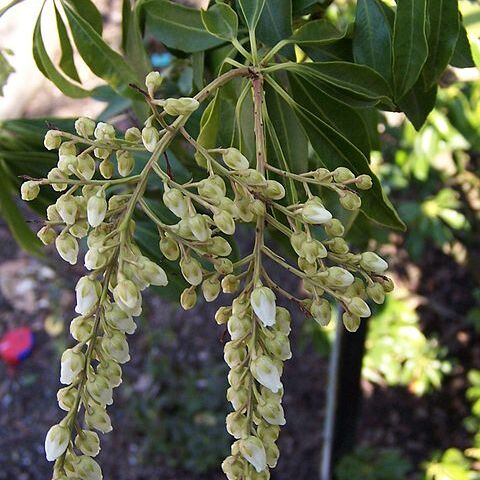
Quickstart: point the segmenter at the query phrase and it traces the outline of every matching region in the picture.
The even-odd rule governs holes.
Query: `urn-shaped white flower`
[[[61,365],[60,382],[67,385],[71,384],[75,377],[84,369],[85,358],[83,353],[79,351],[72,349],[68,349],[62,354],[61,361]]]
[[[64,453],[69,443],[70,439],[70,433],[67,427],[58,424],[51,427],[47,433],[45,441],[45,449],[46,457],[48,461],[54,461]]]
[[[380,274],[385,272],[388,267],[388,263],[374,252],[364,252],[361,257],[360,265],[367,270]]]
[[[87,215],[88,223],[93,227],[97,227],[102,223],[105,218],[108,206],[105,198],[103,194],[98,194],[90,197],[87,204]]]
[[[259,383],[267,388],[274,393],[276,393],[282,388],[282,384],[280,380],[280,373],[277,367],[273,362],[268,356],[262,355],[253,360],[251,364],[251,371],[253,376]]]
[[[323,224],[329,222],[332,218],[332,214],[326,209],[318,197],[313,197],[306,202],[302,210],[302,216],[305,221],[312,224]]]
[[[99,300],[101,287],[99,282],[92,279],[88,277],[82,277],[78,282],[75,288],[76,293],[76,297],[77,303],[75,309],[76,312],[82,315],[88,314]]]
[[[259,473],[263,471],[267,468],[266,454],[265,449],[261,441],[257,437],[253,436],[246,437],[248,438],[240,440],[239,448],[242,455],[255,469]]]
[[[272,326],[275,324],[276,310],[275,295],[272,290],[267,287],[262,286],[254,289],[250,298],[252,307],[254,312],[264,326]]]

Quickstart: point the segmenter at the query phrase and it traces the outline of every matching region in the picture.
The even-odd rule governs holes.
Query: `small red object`
[[[25,359],[26,359],[33,349],[34,341],[34,335],[30,328],[26,327],[21,327],[8,331],[0,340],[0,357],[10,366],[14,366],[20,364]]]

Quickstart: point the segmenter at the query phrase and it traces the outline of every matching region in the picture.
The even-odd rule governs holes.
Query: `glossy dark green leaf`
[[[55,3],[54,4],[55,13],[56,19],[57,29],[61,50],[61,58],[59,64],[64,73],[74,80],[80,83],[80,79],[74,62],[73,49],[71,45],[70,39],[64,22],[58,9]]]
[[[393,38],[393,60],[394,88],[395,97],[398,101],[407,91],[411,89],[419,77],[428,55],[428,46],[426,32],[427,25],[426,8],[426,0],[397,0],[397,9],[395,20]]]
[[[346,34],[346,30],[342,32],[337,29],[332,23],[324,19],[321,19],[308,22],[297,30],[294,33],[288,41],[289,43],[293,43],[304,46],[313,46],[328,45],[336,42],[344,38]]]
[[[221,103],[220,96],[221,92],[218,89],[214,97],[206,107],[202,115],[200,126],[200,132],[197,141],[199,144],[208,149],[217,147],[216,143],[220,123]],[[205,165],[206,161],[203,155],[199,151],[195,155],[196,162],[200,165]]]
[[[265,4],[265,0],[238,0],[238,3],[243,14],[247,26],[252,32],[256,27],[262,13]]]
[[[291,75],[291,85],[294,99],[297,103],[297,114],[307,133],[313,147],[326,167],[332,170],[341,165],[350,168],[355,175],[366,174],[371,176],[373,181],[372,189],[359,193],[362,199],[362,211],[371,219],[390,228],[404,230],[405,226],[389,200],[384,193],[379,181],[370,168],[366,156],[335,129],[321,119],[317,107],[317,102],[308,89],[296,80],[295,76]]]
[[[103,21],[102,16],[100,12],[92,0],[67,0],[81,17],[101,36],[103,29]]]
[[[55,84],[58,89],[67,96],[75,98],[82,98],[90,96],[91,92],[71,82],[59,72],[48,55],[43,40],[41,26],[41,17],[43,8],[39,15],[34,29],[33,38],[33,56],[37,66],[42,73]]]
[[[238,25],[238,17],[234,10],[226,4],[221,3],[219,4],[215,4],[207,10],[201,10],[201,17],[203,24],[208,32],[221,39],[230,41],[237,37]]]
[[[67,5],[65,5],[65,10],[76,46],[82,58],[94,74],[103,79],[115,90],[125,96],[137,97],[128,84],[137,82],[137,77],[133,69],[122,57],[122,56],[108,46],[102,38],[89,23],[82,18],[76,11]]]
[[[265,0],[265,4],[261,15],[257,25],[257,38],[268,46],[273,46],[280,41],[289,38],[292,34],[292,9],[291,0]]]
[[[390,23],[382,6],[379,0],[358,0],[354,30],[353,50],[355,62],[369,66],[380,74],[390,83],[392,76],[392,31]]]
[[[419,78],[419,79],[411,90],[400,100],[399,105],[401,109],[407,116],[417,130],[419,130],[424,124],[429,114],[434,109],[438,88],[436,84],[426,90],[425,86],[425,82],[423,78]]]
[[[391,98],[392,94],[389,86],[382,76],[367,66],[354,64],[347,62],[308,62],[310,63],[297,64],[293,63],[285,64],[285,69],[299,75],[316,79],[329,83],[336,87],[352,92],[356,95],[370,99],[384,100],[387,101]]]
[[[170,48],[189,53],[206,50],[221,44],[223,40],[216,37],[207,31],[202,21],[200,11],[166,0],[140,0],[137,4],[136,8],[141,9],[145,16],[147,32],[151,34],[156,40],[161,42]]]
[[[440,77],[447,67],[453,55],[456,46],[460,28],[458,6],[458,0],[428,0],[427,11],[429,25],[428,44],[428,57],[423,70],[423,78],[428,88],[437,83]]]
[[[318,1],[320,0],[292,0],[292,6],[293,14],[295,15],[299,15],[305,13],[309,9],[314,6],[321,2]]]
[[[354,62],[353,53],[353,44],[351,39],[347,38],[343,38],[337,42],[331,44],[312,47],[307,46],[301,47],[313,61],[318,62],[343,61],[348,62]]]
[[[469,40],[467,34],[467,33],[462,21],[461,15],[459,16],[460,26],[459,33],[456,44],[454,52],[450,62],[451,65],[458,68],[467,68],[474,67],[475,63],[473,59]]]

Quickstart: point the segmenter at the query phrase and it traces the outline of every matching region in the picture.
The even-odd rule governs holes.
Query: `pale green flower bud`
[[[249,162],[247,158],[236,148],[231,147],[224,150],[223,154],[223,159],[225,164],[233,170],[244,170],[249,168]]]
[[[247,369],[244,367],[237,367],[230,370],[227,376],[228,381],[231,386],[236,389],[244,388],[248,384]]]
[[[203,242],[207,241],[211,236],[211,231],[205,215],[198,214],[193,216],[188,219],[190,229],[193,234],[198,241]]]
[[[112,431],[112,427],[110,418],[106,411],[104,406],[93,404],[85,411],[85,422],[89,428],[92,428],[103,433],[107,433]]]
[[[142,256],[141,261],[142,267],[139,272],[140,278],[149,284],[157,286],[166,286],[168,283],[168,279],[166,274],[163,268],[158,265],[147,258]]]
[[[225,324],[229,319],[231,315],[231,307],[221,306],[217,311],[215,315],[215,320],[219,326],[220,325]]]
[[[178,244],[170,237],[163,237],[160,241],[159,246],[162,253],[168,260],[173,261],[177,260],[179,258],[180,252]]]
[[[276,331],[274,337],[267,337],[265,340],[265,345],[267,349],[272,356],[281,360],[285,361],[291,358],[292,354],[289,341],[287,335],[279,331]]]
[[[74,339],[80,342],[84,342],[88,341],[91,336],[93,332],[93,323],[90,319],[80,316],[72,320],[70,327],[70,333]]]
[[[282,384],[280,380],[280,373],[275,363],[269,358],[265,354],[254,359],[251,363],[251,371],[253,376],[259,383],[275,393],[282,389]]]
[[[163,107],[166,113],[173,116],[184,115],[191,113],[198,109],[199,103],[196,99],[187,97],[182,97],[177,99],[173,98],[167,99],[163,102]]]
[[[78,163],[78,159],[76,155],[76,145],[72,142],[66,142],[61,145],[59,152],[59,159],[57,164],[59,169],[66,175],[70,175],[74,172],[77,167]]]
[[[224,359],[230,368],[234,368],[240,365],[245,360],[247,353],[245,348],[239,345],[234,341],[230,341],[225,344],[224,349]]]
[[[56,205],[49,205],[47,208],[46,213],[47,219],[52,222],[62,222],[63,220],[57,210]]]
[[[357,177],[355,182],[357,187],[358,188],[362,190],[367,190],[371,189],[373,185],[372,178],[368,175],[363,174]]]
[[[279,200],[285,197],[285,189],[282,184],[274,180],[267,180],[267,184],[264,193],[266,197],[275,200]]]
[[[75,472],[77,477],[83,480],[102,480],[103,478],[100,466],[98,464],[94,459],[88,456],[80,456],[75,464]]]
[[[328,242],[329,249],[333,252],[339,254],[345,254],[349,252],[349,248],[348,245],[344,239],[340,237],[336,237],[330,242]]]
[[[112,150],[111,149],[103,148],[98,148],[98,147],[94,149],[94,156],[99,159],[107,159],[111,156],[112,152]]]
[[[82,153],[77,158],[77,170],[81,177],[88,180],[92,179],[95,173],[95,168],[96,166],[95,161],[92,156],[88,154]]]
[[[328,254],[327,250],[323,244],[317,240],[313,239],[305,241],[302,247],[301,252],[301,256],[305,258],[309,263],[315,263],[318,258],[325,258]]]
[[[113,328],[117,329],[124,333],[133,334],[137,328],[136,324],[131,316],[116,305],[109,305],[105,310],[105,319],[109,325]],[[106,374],[105,377],[109,377]]]
[[[361,256],[360,264],[365,270],[380,274],[384,273],[388,268],[388,263],[374,252],[364,252]]]
[[[346,301],[346,305],[348,309],[352,314],[361,318],[366,318],[371,315],[371,311],[369,307],[365,301],[359,297],[354,297],[348,301]]]
[[[85,357],[83,353],[77,350],[73,349],[68,349],[63,352],[61,359],[61,365],[60,382],[63,384],[68,385],[72,383],[79,373],[83,370],[85,363]]]
[[[121,195],[114,195],[109,198],[108,203],[108,210],[111,211],[116,210],[120,208],[125,207],[129,200],[130,200],[131,196],[127,194]]]
[[[38,183],[39,182],[31,181],[25,181],[21,186],[21,198],[26,201],[30,201],[36,199],[40,192],[40,187]]]
[[[367,294],[375,303],[379,304],[383,304],[385,300],[385,293],[383,287],[379,283],[375,283],[372,285],[367,286],[366,291]]]
[[[102,375],[107,378],[112,388],[118,387],[122,382],[122,372],[121,368],[119,364],[111,360],[107,362],[102,360],[102,361],[97,367],[97,373]]]
[[[237,218],[239,213],[238,208],[235,202],[231,199],[227,197],[222,197],[219,201],[219,202],[218,206],[219,210],[223,210],[226,211],[232,215],[232,217]]]
[[[230,334],[232,340],[238,340],[246,336],[250,332],[252,328],[251,321],[248,317],[240,317],[236,315],[232,315],[228,321],[228,330]]]
[[[308,262],[307,259],[299,257],[297,262],[300,269],[309,275],[314,275],[317,271],[317,266],[316,262],[312,263]]]
[[[246,403],[247,403],[249,394],[247,388],[242,388],[236,389],[232,387],[228,388],[226,398],[232,405],[235,410],[239,410],[245,407]],[[240,364],[241,362],[237,363]]]
[[[254,312],[260,321],[265,327],[274,325],[276,316],[276,302],[275,304],[276,297],[272,290],[267,287],[262,286],[254,289],[250,297],[251,304]]]
[[[93,135],[96,127],[95,121],[89,118],[85,117],[81,117],[75,121],[75,129],[78,135],[87,138]]]
[[[251,313],[250,306],[251,308],[249,297],[247,294],[242,294],[242,295],[234,299],[232,303],[232,314],[238,316],[244,317],[247,316],[251,317]]]
[[[135,165],[135,161],[133,156],[129,151],[118,150],[116,156],[117,154],[117,166],[119,174],[123,177],[130,175]]]
[[[278,439],[280,428],[278,425],[271,424],[267,424],[263,422],[259,424],[257,429],[257,433],[260,439],[265,443],[274,443]]]
[[[189,287],[191,288],[186,288],[182,293],[180,299],[180,303],[183,309],[185,310],[189,310],[193,308],[196,304],[197,302],[197,296],[196,291],[194,287]]]
[[[356,297],[363,297],[365,294],[365,285],[363,281],[359,278],[355,278],[355,279],[352,285],[351,285],[345,290],[344,295],[351,298]]]
[[[240,441],[239,447],[242,455],[255,469],[259,473],[263,471],[267,468],[267,464],[266,455],[265,449],[262,443],[256,436],[250,436]]]
[[[180,260],[180,266],[182,274],[187,282],[194,286],[198,286],[202,283],[203,277],[202,269],[200,263],[195,259],[191,257],[185,257]]]
[[[265,215],[266,211],[266,207],[263,201],[259,200],[260,199],[256,199],[251,203],[250,207],[252,212],[254,216],[258,217],[262,217]]]
[[[112,330],[109,334],[104,336],[101,343],[102,348],[107,355],[115,361],[121,364],[127,363],[130,359],[128,343],[124,333],[118,330]]]
[[[333,219],[328,222],[329,223],[324,224],[324,227],[327,234],[332,237],[340,237],[344,235],[345,231],[344,227],[341,222],[337,219]]]
[[[361,206],[361,199],[356,193],[349,191],[344,191],[339,195],[339,200],[341,204],[345,209],[353,211],[358,210]]]
[[[266,445],[265,446],[266,453],[267,459],[267,465],[271,468],[275,468],[278,462],[279,457],[280,453],[279,449],[275,443],[270,443]]]
[[[98,302],[100,298],[102,288],[100,282],[89,277],[86,276],[79,279],[75,288],[77,303],[75,309],[76,313],[83,315],[90,313],[93,308]]]
[[[242,198],[238,200],[237,201],[238,216],[245,222],[251,222],[255,217],[254,213],[252,210],[252,203],[250,199],[248,198]]]
[[[116,302],[122,310],[129,312],[129,310],[134,310],[141,301],[140,293],[138,289],[134,283],[130,280],[120,280],[113,291],[114,298]]]
[[[248,435],[248,420],[246,416],[238,412],[233,412],[228,414],[226,418],[226,428],[229,434],[232,435],[236,439],[246,438]]]
[[[79,239],[83,238],[87,235],[89,228],[88,222],[85,220],[77,220],[76,223],[69,228],[69,233],[74,236],[74,237]]]
[[[68,225],[73,225],[75,222],[77,214],[78,205],[74,197],[71,195],[64,194],[58,198],[55,204],[57,212],[58,212],[62,220]]]
[[[388,293],[392,292],[394,289],[394,285],[393,281],[390,278],[384,277],[381,280],[380,278],[380,283],[381,283],[385,292]]]
[[[44,138],[44,145],[47,150],[51,150],[58,149],[62,143],[61,132],[57,130],[48,130]]]
[[[313,224],[324,224],[328,222],[332,219],[331,213],[326,209],[324,207],[321,201],[318,197],[313,197],[307,201],[302,209],[302,217],[305,222]]]
[[[96,227],[100,225],[104,221],[107,211],[108,206],[103,192],[99,192],[98,194],[93,196],[89,198],[87,205],[87,216],[88,222],[92,227]]]
[[[89,374],[88,382],[87,380],[86,384],[86,388],[90,396],[98,403],[102,405],[111,405],[113,402],[113,392],[112,388],[106,378],[100,375]]]
[[[99,122],[96,127],[94,131],[94,135],[96,139],[101,140],[110,140],[115,138],[115,131],[114,127],[110,124],[102,122]]]
[[[75,437],[75,445],[83,454],[88,456],[93,457],[97,456],[100,451],[100,442],[97,433],[87,430],[83,430]]]
[[[46,436],[45,443],[45,447],[46,457],[48,461],[53,461],[60,457],[66,450],[70,441],[70,432],[68,428],[60,424],[58,424],[51,427],[48,432]]]
[[[215,213],[213,217],[214,222],[217,227],[224,233],[228,235],[233,235],[235,231],[235,222],[233,217],[230,213],[225,210],[220,210]]]
[[[222,258],[220,259],[215,259],[214,263],[214,267],[216,272],[222,275],[227,275],[233,272],[233,265],[232,261],[226,258]]]
[[[222,279],[221,284],[223,293],[235,293],[238,289],[240,285],[240,281],[236,276],[232,274],[228,274]]]
[[[73,266],[77,261],[79,248],[77,240],[71,235],[67,233],[61,233],[55,240],[55,245],[58,252],[62,259],[69,263]]]
[[[114,166],[112,162],[108,159],[104,159],[99,165],[99,170],[102,177],[106,179],[110,179],[113,176],[114,172]]]
[[[345,327],[348,331],[353,333],[357,331],[360,325],[360,317],[354,315],[349,312],[344,312],[342,316],[343,323]]]
[[[291,317],[289,311],[285,308],[281,307],[277,307],[276,310],[275,328],[279,331],[285,333],[287,336],[291,330]]]
[[[136,127],[129,127],[125,132],[125,140],[129,142],[135,143],[139,143],[142,139],[142,135],[140,130]]]
[[[37,237],[41,240],[44,245],[48,245],[52,244],[55,240],[56,236],[57,236],[55,230],[49,226],[43,226],[37,233]]]
[[[157,144],[159,140],[159,134],[158,130],[154,127],[145,127],[142,131],[142,140],[145,147],[147,151],[152,152],[154,151]]]
[[[228,480],[237,480],[241,478],[243,474],[245,469],[245,465],[243,460],[237,456],[229,456],[223,461],[222,466],[222,470],[225,474]]]
[[[78,389],[68,386],[58,390],[57,395],[57,400],[60,408],[65,411],[70,411],[75,404],[76,398],[78,393]]]
[[[212,255],[225,257],[231,254],[232,248],[228,241],[222,237],[216,236],[210,241],[208,246],[208,250]]]
[[[220,282],[218,277],[214,276],[207,279],[202,283],[202,292],[206,301],[211,302],[215,300],[218,296],[220,292],[221,288]]]
[[[205,198],[218,201],[225,196],[226,192],[226,188],[225,183],[221,177],[217,175],[213,175],[199,182],[197,188],[199,195]]]
[[[268,402],[264,403],[259,403],[257,407],[258,412],[262,417],[266,421],[271,425],[282,426],[286,424],[286,421],[283,408],[279,402]]]
[[[328,273],[327,280],[328,284],[332,286],[341,288],[350,286],[355,280],[353,275],[348,271],[340,267],[333,266],[327,269]]]
[[[264,176],[258,170],[249,168],[245,170],[241,170],[237,173],[248,185],[253,186],[266,186],[266,180]]]
[[[183,218],[187,215],[188,211],[188,205],[187,201],[182,193],[177,189],[170,189],[165,185],[165,191],[163,195],[163,201],[166,207],[171,211],[179,218]]]
[[[314,319],[320,326],[325,327],[330,323],[332,314],[330,303],[326,299],[320,298],[313,301],[310,309],[310,313]]]
[[[58,168],[54,168],[48,173],[47,178],[48,180],[55,183],[52,183],[51,186],[55,191],[63,191],[68,187],[67,183],[56,183],[57,182],[66,180],[69,178]]]
[[[85,260],[84,264],[87,269],[92,271],[98,269],[103,268],[107,262],[109,257],[105,253],[101,253],[99,248],[91,247],[88,251],[85,256]]]
[[[290,240],[291,245],[294,250],[299,256],[303,256],[303,246],[307,239],[308,238],[306,233],[302,231],[298,232],[296,232],[291,235]]]
[[[332,180],[332,174],[328,169],[324,168],[319,168],[313,172],[313,177],[318,181],[325,183],[330,183]]]
[[[347,168],[343,167],[338,167],[333,172],[332,171],[335,182],[340,183],[355,179],[355,176],[351,170]]]
[[[147,88],[149,96],[153,98],[155,93],[160,87],[163,81],[163,78],[160,73],[156,71],[151,71],[153,72],[148,73],[145,80],[145,84]]]

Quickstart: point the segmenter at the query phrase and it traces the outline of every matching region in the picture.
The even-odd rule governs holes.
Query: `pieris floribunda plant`
[[[227,397],[233,408],[226,418],[226,428],[234,439],[230,453],[221,466],[229,480],[268,479],[280,456],[276,443],[281,426],[287,421],[282,405],[284,389],[282,379],[283,363],[292,357],[289,340],[291,325],[290,308],[295,305],[324,327],[331,321],[333,303],[342,306],[344,327],[353,333],[371,313],[368,303],[381,304],[394,285],[385,274],[388,264],[374,252],[352,252],[344,237],[347,227],[360,211],[384,226],[402,228],[402,224],[371,171],[364,155],[364,128],[373,106],[397,110],[425,64],[401,65],[406,56],[394,51],[394,72],[402,71],[392,82],[392,66],[385,75],[357,40],[357,57],[363,52],[364,65],[342,61],[310,61],[304,51],[303,62],[294,62],[293,43],[315,57],[315,47],[332,46],[346,36],[324,20],[308,22],[275,44],[265,33],[264,3],[238,0],[238,9],[248,30],[248,37],[239,37],[237,12],[225,3],[217,3],[201,13],[204,31],[215,42],[229,44],[215,78],[192,97],[163,98],[162,77],[157,71],[147,74],[144,89],[137,85],[150,114],[141,128],[132,127],[121,134],[110,124],[79,117],[75,124],[76,134],[52,128],[45,136],[45,148],[58,151],[58,163],[44,179],[31,178],[21,186],[22,198],[33,201],[47,185],[60,195],[47,210],[47,221],[37,234],[44,244],[54,244],[60,257],[74,265],[81,255],[87,273],[76,283],[76,317],[69,328],[76,343],[62,354],[58,402],[65,415],[47,434],[45,445],[47,459],[54,462],[54,479],[102,479],[101,469],[94,459],[100,449],[99,434],[113,430],[107,408],[113,403],[113,390],[122,383],[122,365],[130,359],[127,336],[136,330],[135,318],[142,313],[142,292],[150,285],[165,286],[170,280],[167,266],[175,262],[188,285],[178,298],[184,310],[194,308],[200,296],[212,303],[222,293],[234,296],[227,306],[220,306],[215,316],[216,323],[226,326],[231,339],[225,343],[224,358],[229,367]],[[178,181],[171,171],[166,152],[179,139],[203,173],[187,182]],[[138,218],[147,218],[158,232],[163,263],[147,258],[135,240]],[[251,225],[253,249],[240,259],[230,254],[238,225]],[[268,266],[274,263],[296,278],[303,286],[301,298],[276,281]],[[78,46],[83,45],[78,26],[89,32],[69,2],[62,2]],[[218,130],[233,117],[221,107],[234,95],[234,125],[220,142]],[[406,25],[406,0],[399,3],[395,21]],[[199,133],[192,135],[192,121],[203,111]],[[359,15],[370,16],[366,2],[359,2]],[[152,1],[139,1],[137,8],[153,8]],[[155,182],[156,205],[147,194]],[[168,221],[158,210],[159,197],[161,206],[169,211]],[[262,42],[256,42],[257,24],[261,27]],[[358,32],[374,35],[358,22]],[[165,8],[176,10],[171,3],[158,0]],[[266,240],[267,232],[277,239],[274,243]],[[86,238],[86,253],[78,244]],[[277,305],[281,299],[289,305],[288,309]]]

